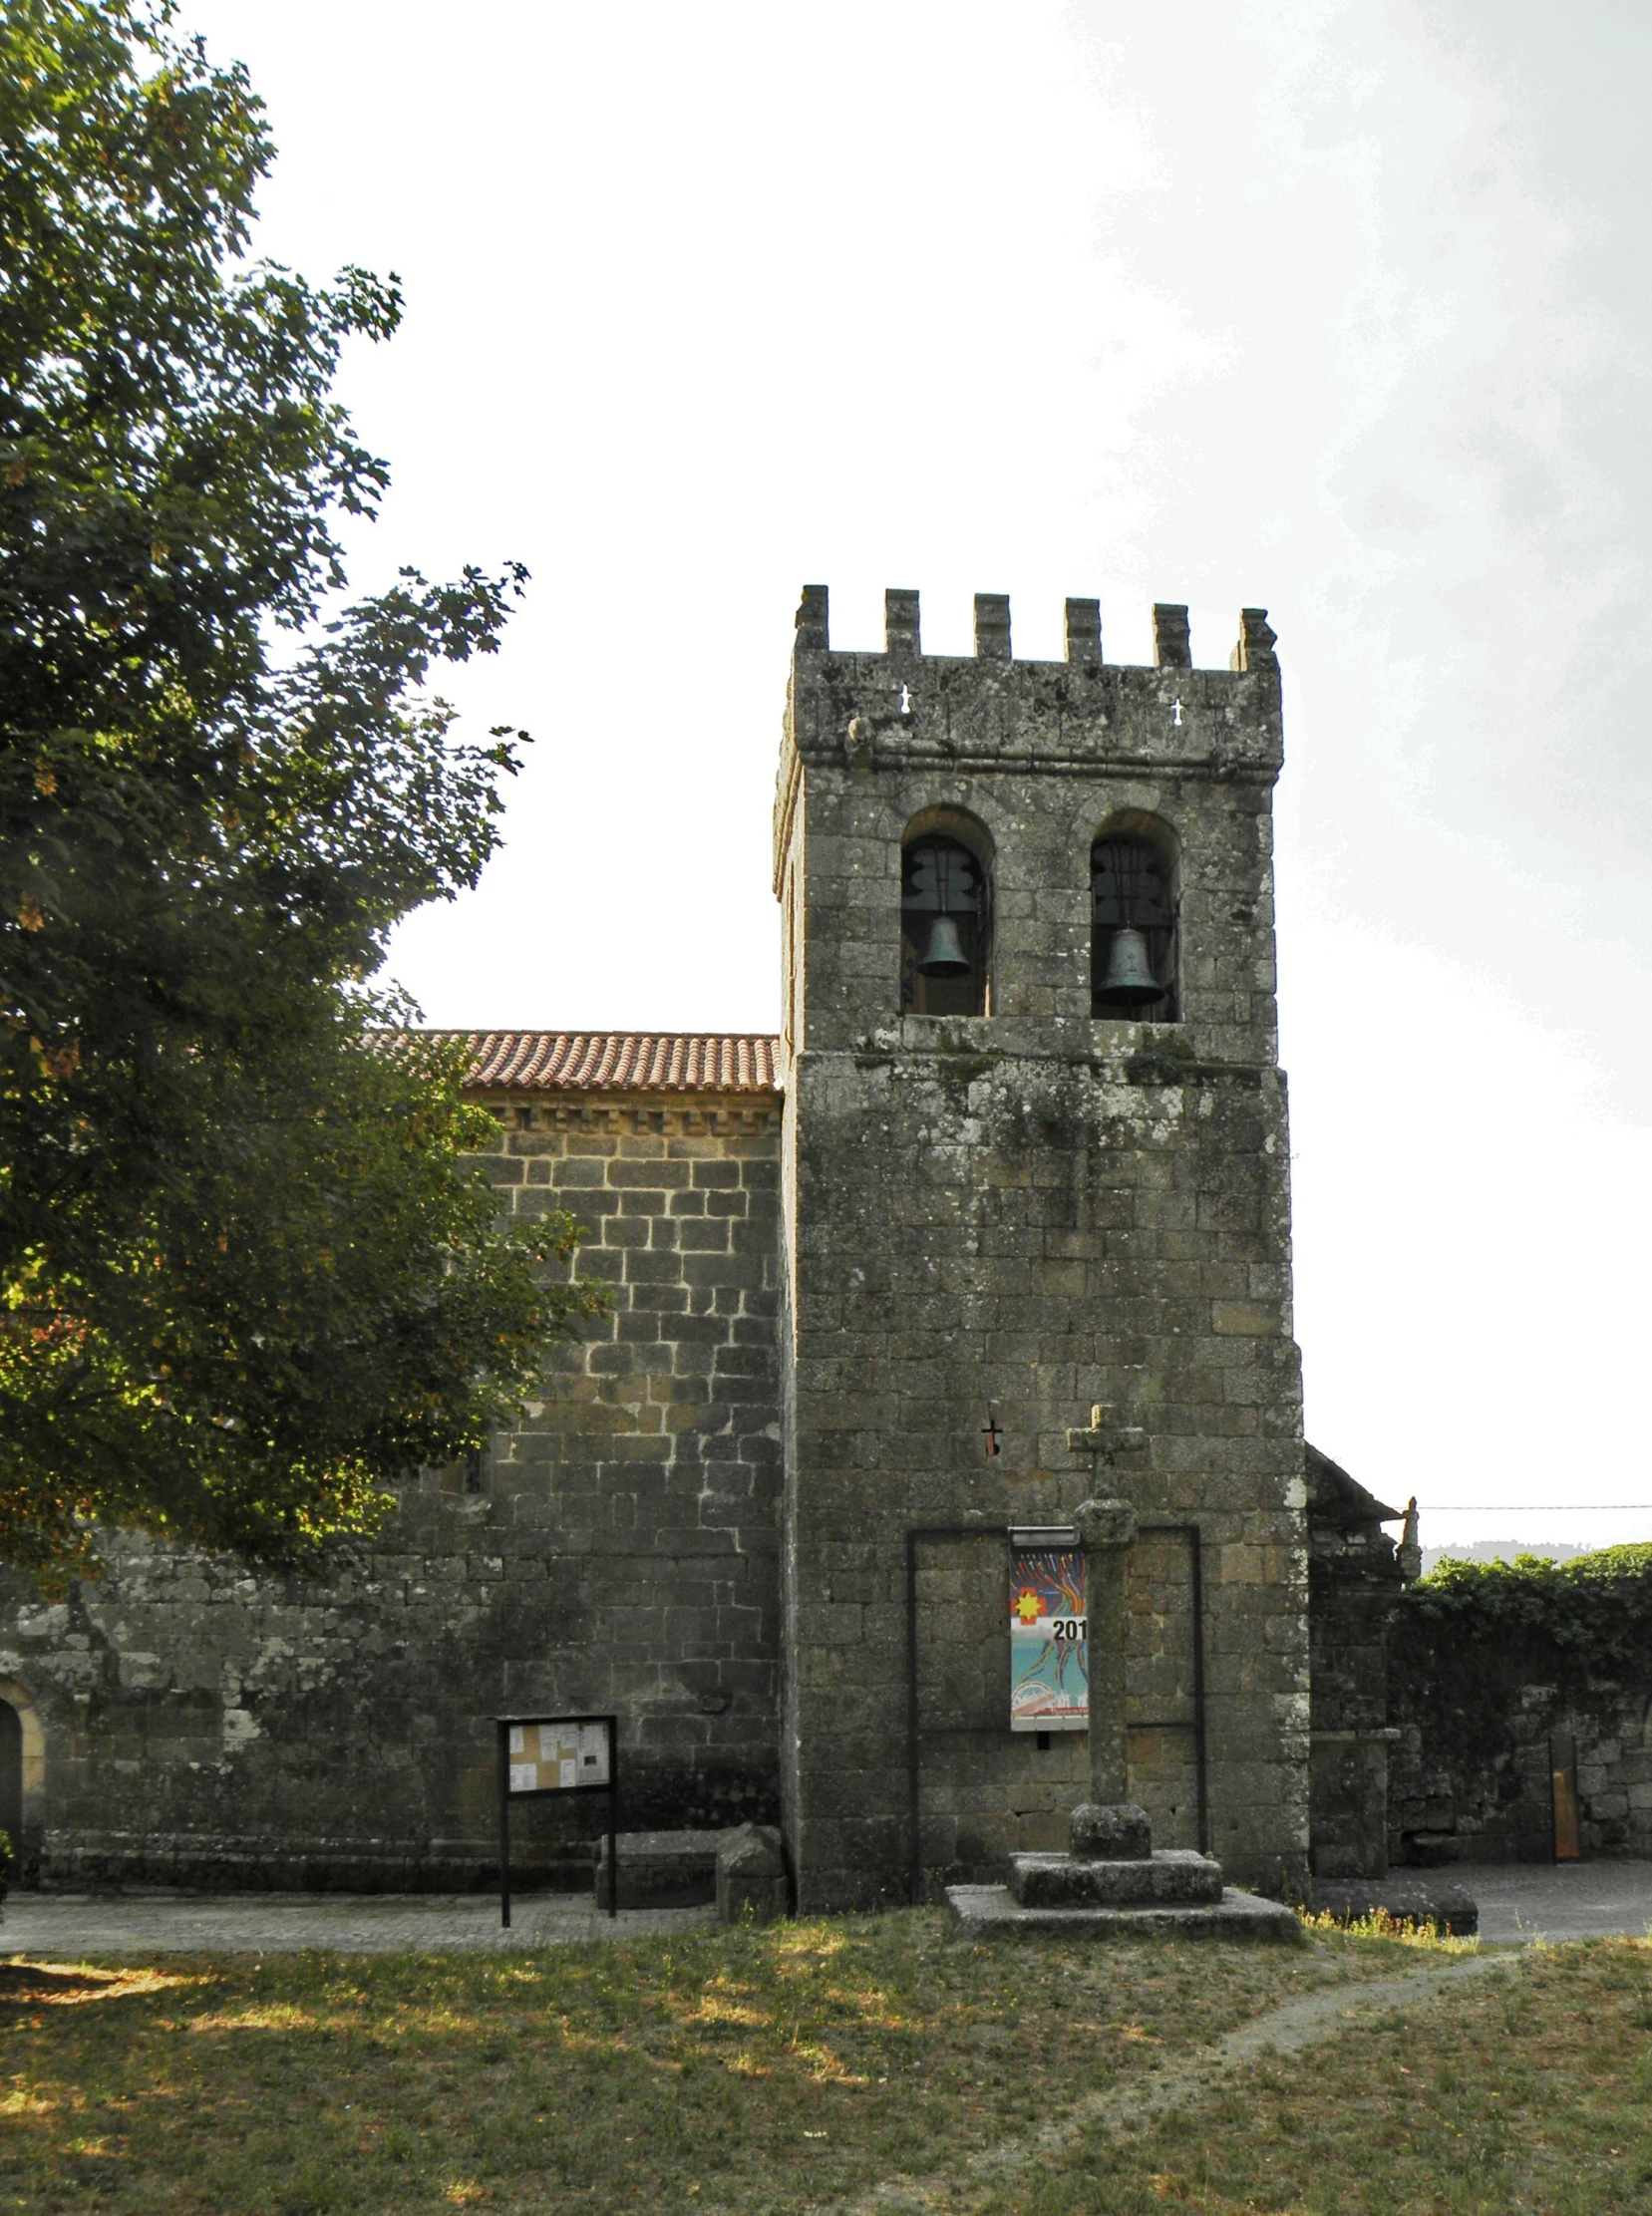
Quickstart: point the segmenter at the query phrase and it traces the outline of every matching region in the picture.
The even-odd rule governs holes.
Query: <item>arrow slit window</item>
[[[1111,830],[1096,838],[1091,851],[1092,933],[1092,1014],[1094,1018],[1169,1022],[1179,1020],[1177,908],[1173,849],[1168,838],[1162,841],[1135,831]]]
[[[919,835],[908,834],[902,849],[900,980],[901,1013],[931,1015],[984,1015],[990,1011],[991,871],[980,855],[960,838],[940,830],[925,830]]]

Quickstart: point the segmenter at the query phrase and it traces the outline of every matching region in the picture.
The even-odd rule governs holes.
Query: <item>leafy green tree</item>
[[[7,0],[0,12],[0,1555],[53,1582],[94,1562],[97,1523],[142,1527],[274,1563],[302,1562],[332,1533],[371,1528],[397,1474],[474,1451],[536,1375],[537,1350],[601,1297],[569,1278],[572,1224],[558,1214],[507,1226],[462,1155],[492,1124],[462,1094],[463,1056],[405,1034],[406,1008],[374,983],[392,924],[417,904],[473,884],[496,841],[500,788],[525,734],[465,745],[428,684],[437,665],[495,651],[521,570],[435,587],[406,570],[394,590],[320,623],[344,583],[336,517],[371,512],[387,478],[329,393],[342,345],[396,328],[397,286],[351,268],[329,289],[247,256],[254,191],[273,151],[247,78],[174,35],[167,0]]]

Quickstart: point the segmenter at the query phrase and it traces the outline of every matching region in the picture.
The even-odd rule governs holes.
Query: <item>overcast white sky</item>
[[[1154,599],[1192,603],[1195,661],[1224,667],[1242,603],[1271,609],[1286,675],[1287,770],[1278,800],[1283,1052],[1292,1087],[1298,1318],[1311,1437],[1387,1498],[1423,1497],[1426,1537],[1652,1538],[1652,1510],[1584,1513],[1587,1503],[1652,1503],[1644,1386],[1652,1147],[1652,548],[1651,13],[1642,0],[1188,0],[1173,10],[1087,0],[564,4],[566,0],[186,0],[185,21],[252,68],[283,155],[263,201],[262,250],[322,277],[348,259],[402,275],[409,312],[393,344],[351,358],[344,394],[396,476],[380,522],[355,536],[355,581],[521,557],[534,581],[500,658],[450,689],[478,723],[524,723],[538,739],[483,889],[404,927],[395,966],[437,1024],[771,1029],[779,1006],[768,818],[793,610],[803,581],[830,585],[834,644],[879,646],[883,586],[920,586],[928,648],[968,652],[972,593],[1010,591],[1019,653],[1059,655],[1063,595],[1100,593],[1109,659],[1147,661]]]

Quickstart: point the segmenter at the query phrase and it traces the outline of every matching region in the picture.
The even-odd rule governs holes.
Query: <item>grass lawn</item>
[[[1652,2207],[1652,2144],[1647,2140],[1652,1955],[1627,1942],[1534,1955],[1512,1988],[1481,1980],[1402,2035],[1377,2024],[1248,2074],[1138,2135],[1085,2134],[999,2186],[967,2176],[968,2156],[1288,2000],[1417,1965],[1420,1955],[1393,1940],[1319,1936],[1304,1950],[1167,1943],[1083,1948],[1047,1941],[961,1948],[938,1913],[910,1913],[499,1955],[172,1957],[95,1966],[0,1965],[0,2211],[120,2211],[122,2216],[388,2216],[469,2205],[498,2211],[802,2212],[900,2173],[932,2184],[936,2206],[1074,2215],[1175,2206],[1214,2210],[1591,2210]]]
[[[0,2209],[304,2216],[481,2205],[499,2210],[789,2210],[901,2170],[929,2171],[1122,2071],[1142,2070],[1285,1998],[1365,1973],[1357,1947],[959,1947],[941,1914],[921,1912],[499,1955],[173,1957],[118,1969],[13,1973],[0,2091],[6,2129],[0,2160]]]

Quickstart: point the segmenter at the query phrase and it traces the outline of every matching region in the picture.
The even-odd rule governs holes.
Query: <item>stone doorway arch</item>
[[[45,1736],[38,1708],[26,1689],[15,1680],[0,1677],[0,1827],[10,1834],[15,1856],[14,1875],[38,1857],[45,1812]]]

